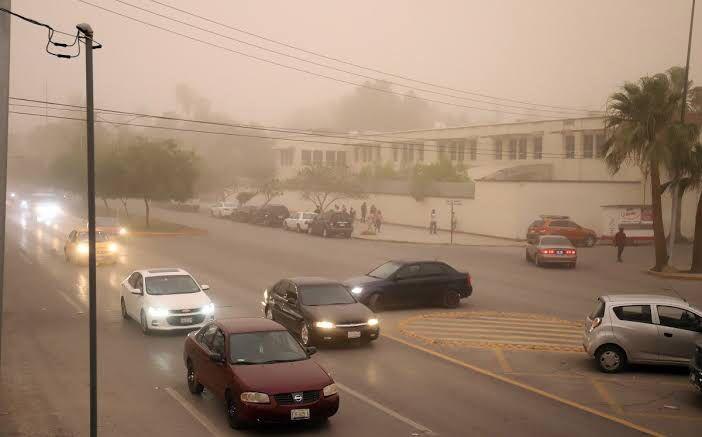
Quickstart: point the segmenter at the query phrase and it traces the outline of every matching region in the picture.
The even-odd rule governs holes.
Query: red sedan
[[[277,423],[295,421],[324,421],[336,413],[339,406],[339,397],[337,388],[329,374],[309,357],[317,350],[312,347],[304,348],[278,323],[262,318],[240,318],[214,321],[186,337],[184,351],[184,358],[187,371],[187,381],[190,392],[199,395],[205,388],[225,402],[229,424],[236,429],[257,423]]]

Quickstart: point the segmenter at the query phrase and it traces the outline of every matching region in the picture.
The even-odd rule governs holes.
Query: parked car
[[[298,232],[307,232],[310,224],[314,219],[318,215],[313,212],[293,212],[291,216],[284,220],[283,225],[284,230],[295,230]]]
[[[454,308],[458,307],[462,298],[466,298],[472,294],[473,288],[470,274],[459,272],[444,262],[436,261],[411,261],[393,260],[383,264],[363,276],[351,278],[344,282],[358,300],[367,305],[375,312],[394,306],[437,304],[449,308]]]
[[[325,238],[340,235],[349,239],[353,231],[353,224],[351,216],[347,213],[338,211],[328,211],[316,216],[308,225],[308,234],[320,235]]]
[[[170,200],[170,207],[175,210],[191,212],[198,212],[200,209],[200,198],[192,198],[184,201],[180,201]]]
[[[290,216],[290,212],[284,205],[272,204],[268,204],[258,209],[253,216],[251,222],[255,224],[260,224],[265,226],[280,227],[286,219]]]
[[[236,204],[232,203],[224,202],[218,202],[210,206],[210,215],[213,217],[220,217],[218,218],[229,217],[233,213],[236,208]]]
[[[304,346],[328,342],[356,340],[366,343],[377,339],[379,334],[378,320],[374,313],[358,301],[342,283],[330,279],[301,277],[281,280],[272,287],[264,291],[262,306],[266,318],[279,322],[301,341]]]
[[[695,346],[695,350],[692,358],[690,361],[690,377],[689,375],[690,382],[694,387],[702,393],[702,341],[698,341]]]
[[[694,352],[696,343],[702,341],[702,312],[681,299],[667,296],[633,294],[600,296],[594,311],[588,316],[583,341],[584,350],[595,359],[601,371],[608,373],[615,373],[624,369],[627,363],[689,365]]]
[[[526,261],[535,263],[538,267],[547,264],[564,264],[571,268],[575,268],[577,261],[577,251],[569,239],[563,236],[555,235],[548,235],[544,236],[538,236],[529,238],[526,245]]]
[[[248,223],[252,220],[258,208],[257,206],[250,205],[246,205],[238,208],[233,211],[229,218],[236,221]]]
[[[89,255],[89,236],[87,231],[74,230],[70,232],[64,245],[64,253],[66,261],[72,263],[87,264]],[[109,235],[103,232],[96,232],[95,238],[96,250],[96,264],[116,264],[119,253],[119,245],[111,239]]]
[[[199,328],[214,318],[215,307],[208,296],[203,292],[209,290],[209,285],[199,285],[187,271],[177,268],[159,268],[146,270],[136,270],[121,282],[120,297],[121,314],[124,319],[133,319],[139,321],[142,332],[147,335],[155,330],[177,330]]]
[[[597,235],[595,231],[581,226],[574,222],[567,216],[542,215],[539,219],[531,223],[527,231],[527,240],[534,237],[544,235],[561,235],[569,239],[573,245],[583,245],[589,247],[594,246],[597,241]]]
[[[259,423],[281,423],[299,421],[323,421],[337,413],[339,405],[339,396],[337,387],[328,372],[309,357],[317,351],[314,347],[303,348],[281,324],[262,318],[238,318],[215,321],[196,332],[189,334],[185,341],[183,358],[185,362],[188,388],[192,394],[200,395],[205,388],[215,397],[224,400],[229,425],[236,429]]]

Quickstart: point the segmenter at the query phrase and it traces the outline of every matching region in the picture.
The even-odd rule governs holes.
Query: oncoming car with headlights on
[[[160,268],[135,271],[121,283],[120,298],[121,312],[124,319],[131,318],[139,322],[143,333],[148,335],[152,330],[178,330],[200,328],[213,319],[215,310],[214,305],[204,291],[209,290],[209,285],[199,285],[189,273],[184,270],[176,268]]]
[[[114,238],[125,237],[128,235],[128,229],[124,226],[121,225],[120,221],[117,217],[103,216],[99,216],[95,218],[96,222],[96,230],[106,233]],[[86,228],[89,226],[86,222]]]
[[[377,316],[369,309],[358,301],[342,283],[330,279],[311,277],[300,277],[281,280],[272,287],[264,291],[262,306],[266,318],[279,322],[301,341],[304,346],[341,341],[359,341],[364,344],[377,339],[379,335],[379,322]]]
[[[339,407],[338,389],[328,372],[309,357],[317,351],[314,347],[303,348],[284,327],[273,321],[262,318],[239,318],[218,320],[187,336],[184,347],[184,358],[188,388],[193,395],[200,395],[206,387],[215,398],[223,399],[229,424],[233,428],[240,428],[259,423],[288,423],[296,421],[324,421],[335,414]]]
[[[66,261],[73,263],[87,263],[89,254],[89,236],[87,231],[83,231],[73,230],[68,236],[64,248],[64,253]],[[120,249],[119,244],[111,239],[108,234],[101,232],[96,232],[96,262],[99,264],[115,264],[118,258]]]

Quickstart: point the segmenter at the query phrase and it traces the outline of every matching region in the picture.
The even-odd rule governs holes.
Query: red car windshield
[[[265,364],[305,360],[308,356],[297,341],[292,337],[288,331],[267,331],[261,332],[231,334],[229,337],[230,363],[242,365],[246,364]]]

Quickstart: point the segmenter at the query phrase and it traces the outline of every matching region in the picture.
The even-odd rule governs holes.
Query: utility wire
[[[389,84],[418,91],[461,100],[523,110],[561,114],[573,113],[578,114],[588,113],[593,111],[569,109],[565,110],[543,109],[533,108],[493,102],[441,92],[404,84],[343,69],[286,53],[272,49],[243,40],[239,39],[198,26],[191,23],[173,18],[133,4],[123,0],[112,0],[133,8],[176,23],[193,28],[200,31],[205,32],[262,50],[299,61],[311,64],[316,66],[333,70],[339,72],[360,77],[366,79],[377,81],[384,81]]]
[[[141,24],[213,47],[273,65],[345,84],[368,89],[383,93],[395,95],[408,99],[424,101],[455,107],[497,113],[502,113],[526,117],[533,117],[533,114],[479,107],[423,97],[411,94],[404,94],[388,89],[384,89],[331,76],[294,66],[285,64],[265,58],[236,50],[198,38],[127,15],[89,2],[85,0],[75,0],[81,3],[88,5]],[[560,117],[547,117],[546,118],[556,119]]]
[[[228,136],[286,141],[315,144],[323,144],[357,148],[362,147],[369,147],[378,149],[399,150],[404,151],[409,144],[405,143],[384,142],[380,145],[370,146],[366,144],[350,143],[342,143],[330,141],[313,140],[298,138],[268,136],[216,131],[211,131],[188,128],[179,128],[173,127],[136,124],[129,122],[118,122],[103,120],[96,120],[96,123],[105,123],[115,125],[137,127],[170,131],[196,133]],[[80,118],[41,114],[18,111],[8,111],[12,114],[68,120],[79,121],[85,122],[85,119]],[[452,153],[449,149],[436,146],[417,144],[424,151],[434,151],[440,153],[447,154]],[[477,148],[474,154],[484,156],[494,156],[494,151],[483,151]],[[540,155],[548,158],[565,157],[565,154],[554,154],[543,153]],[[466,148],[464,153],[469,156],[473,154],[469,148]],[[574,157],[569,159],[593,159],[582,157]],[[506,161],[519,161],[516,159],[507,159]],[[39,109],[45,109],[42,107],[36,107]],[[415,147],[414,151],[420,150]],[[472,160],[464,160],[469,162]]]
[[[148,0],[152,2],[175,11],[183,13],[210,23],[214,24],[266,41],[332,61],[355,67],[361,69],[393,77],[420,84],[455,92],[497,100],[534,106],[556,109],[560,109],[572,111],[589,112],[594,111],[584,108],[580,108],[561,106],[541,104],[525,101],[498,97],[480,93],[458,89],[434,83],[414,79],[410,77],[384,71],[374,68],[365,66],[338,58],[329,56],[324,54],[260,35],[252,32],[187,11],[157,0]]]
[[[138,118],[150,118],[169,121],[175,121],[223,127],[247,129],[308,136],[349,140],[356,141],[355,146],[360,147],[368,146],[369,142],[383,145],[388,144],[397,145],[401,147],[412,145],[425,147],[424,141],[438,141],[434,138],[405,138],[393,136],[394,139],[403,141],[380,140],[376,139],[356,136],[349,136],[340,132],[318,132],[287,128],[245,124],[220,122],[164,116],[96,108],[96,113],[129,116],[134,116]],[[85,107],[77,105],[72,105],[56,102],[10,97],[13,100],[23,101],[67,107],[69,109],[55,108],[48,108],[54,110],[61,110],[77,112],[83,112]],[[564,157],[567,155],[550,152],[542,152],[542,156],[553,157]],[[45,109],[45,107],[40,106],[11,103],[12,106]],[[293,137],[275,137],[279,140],[288,140]],[[367,136],[378,136],[371,134]],[[112,123],[106,120],[107,123]]]

